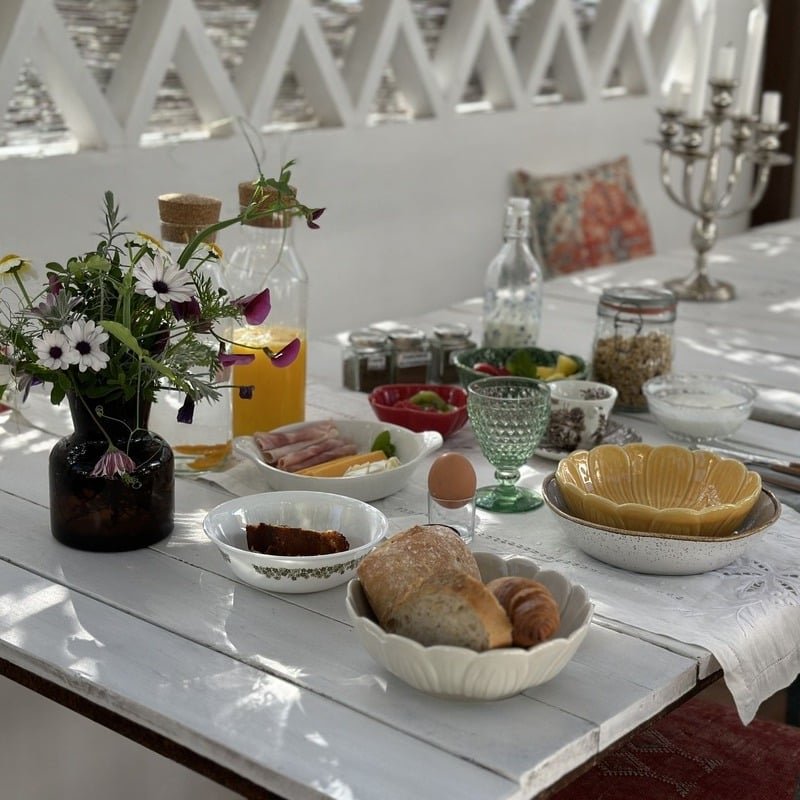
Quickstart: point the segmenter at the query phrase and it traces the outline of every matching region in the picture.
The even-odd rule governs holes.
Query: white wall
[[[433,308],[479,292],[485,267],[500,243],[504,201],[509,192],[511,171],[520,166],[538,173],[560,172],[627,153],[654,230],[657,250],[687,246],[692,218],[669,201],[658,181],[658,146],[647,141],[656,138],[658,119],[652,98],[634,98],[450,118],[443,120],[351,130],[319,130],[295,133],[268,146],[275,152],[266,166],[275,169],[281,149],[299,161],[293,173],[304,202],[327,207],[318,231],[297,228],[296,243],[311,279],[310,327],[313,335]],[[37,263],[68,258],[94,246],[92,233],[100,230],[102,193],[112,188],[134,228],[158,233],[156,195],[168,191],[197,192],[222,197],[228,212],[235,213],[236,184],[255,175],[252,159],[242,137],[154,149],[81,153],[73,156],[0,162],[0,249],[25,254]],[[723,234],[746,227],[746,214],[723,226]],[[232,228],[219,241],[230,252],[237,236]]]

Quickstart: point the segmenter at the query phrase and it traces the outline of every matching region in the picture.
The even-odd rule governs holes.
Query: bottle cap
[[[158,205],[161,224],[161,238],[167,241],[186,244],[205,228],[219,221],[222,203],[217,198],[187,193],[168,193],[158,196]],[[205,240],[213,244],[215,238],[214,234],[210,234]]]
[[[257,227],[278,228],[285,228],[291,225],[292,213],[287,211],[267,213],[245,221],[244,224]],[[242,211],[253,202],[256,188],[252,181],[240,182],[238,187],[239,203]],[[278,193],[274,191],[266,191],[259,202],[259,206],[268,207],[279,199]],[[290,202],[295,199],[295,188],[291,187],[292,194],[283,196],[285,201]]]

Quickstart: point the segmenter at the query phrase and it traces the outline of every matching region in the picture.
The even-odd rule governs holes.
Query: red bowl
[[[368,400],[378,420],[399,425],[416,432],[432,430],[438,432],[444,437],[448,437],[463,427],[467,420],[467,392],[459,386],[453,385],[421,384],[389,384],[376,387],[370,394]],[[408,399],[422,390],[433,391],[450,404],[455,406],[455,410],[442,412],[394,406],[400,401]]]

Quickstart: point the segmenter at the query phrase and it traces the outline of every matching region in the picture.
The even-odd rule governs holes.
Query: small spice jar
[[[348,342],[343,352],[343,386],[356,391],[369,392],[379,385],[391,383],[388,336],[378,329],[367,328],[353,331],[349,334]]]
[[[642,392],[642,386],[649,378],[671,372],[674,351],[673,334],[677,303],[675,295],[670,290],[639,287],[618,287],[604,290],[598,304],[592,370],[594,380],[614,386],[619,392],[615,409],[623,411],[645,411],[648,403]]]
[[[428,379],[431,383],[458,383],[458,372],[453,361],[453,355],[475,347],[475,343],[469,337],[473,334],[469,327],[460,322],[452,322],[434,326],[431,342],[431,358]]]
[[[427,382],[429,362],[431,357],[430,344],[424,331],[409,327],[400,327],[389,332],[390,356],[392,381],[398,383],[414,383],[423,384]]]

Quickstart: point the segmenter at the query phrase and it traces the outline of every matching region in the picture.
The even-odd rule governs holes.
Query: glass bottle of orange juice
[[[250,435],[257,431],[266,431],[305,419],[305,389],[306,385],[308,276],[294,249],[290,213],[270,214],[248,220],[241,228],[241,242],[233,251],[225,266],[225,285],[233,296],[250,295],[269,288],[272,309],[263,324],[254,326],[245,325],[233,331],[231,351],[235,353],[253,353],[256,359],[249,364],[233,366],[233,384],[255,387],[251,399],[242,399],[237,391],[233,390],[233,436]],[[299,354],[293,363],[285,367],[275,366],[260,348],[267,347],[274,353],[289,344],[296,337],[301,343]],[[243,209],[251,202],[254,188],[252,182],[239,183],[239,202]]]

